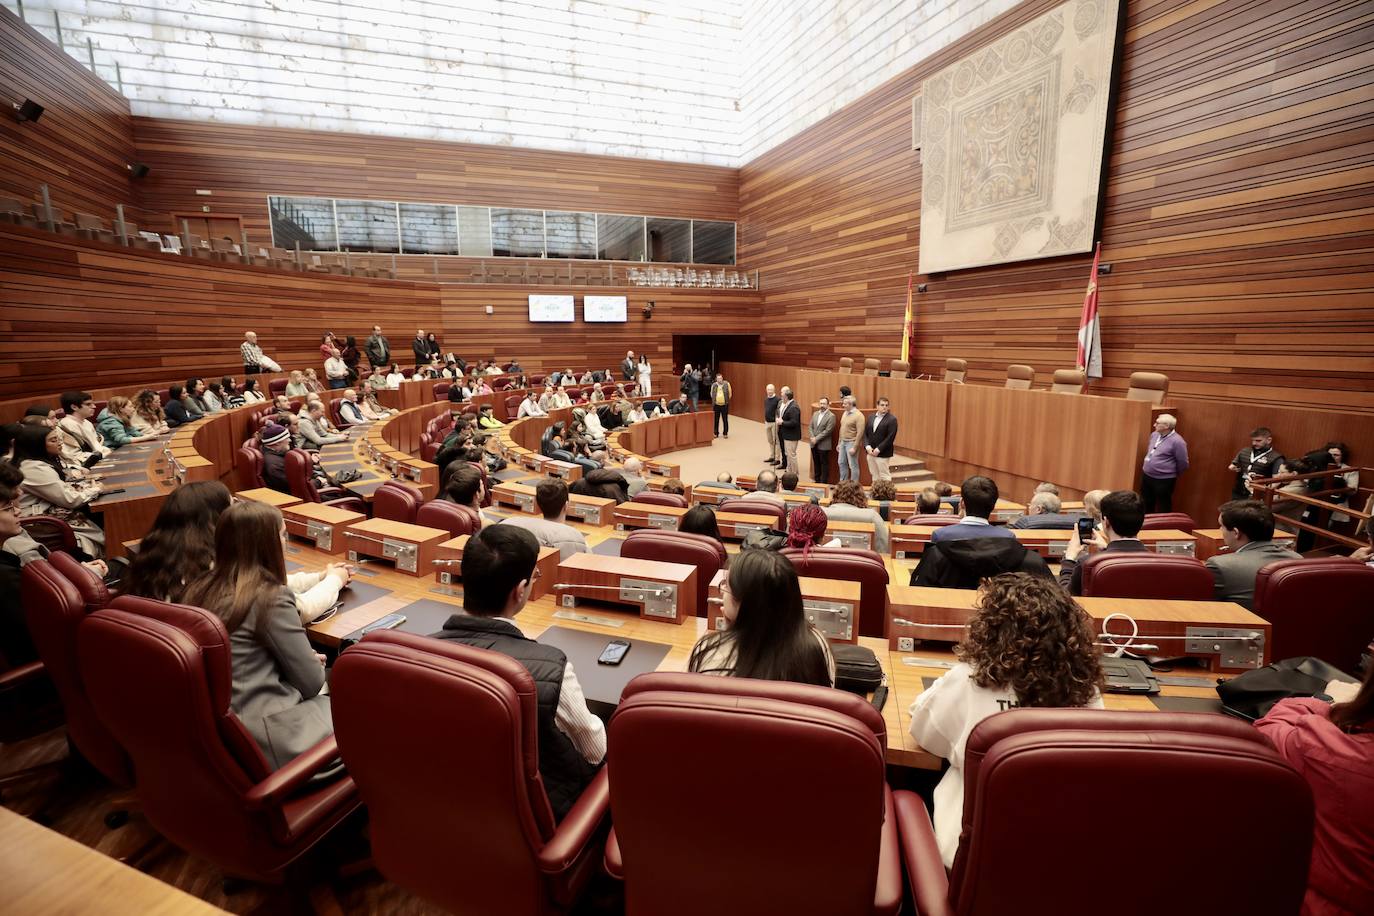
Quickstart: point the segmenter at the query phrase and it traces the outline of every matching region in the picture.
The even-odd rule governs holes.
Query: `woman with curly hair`
[[[955,649],[960,662],[916,698],[911,708],[911,734],[926,751],[949,760],[950,767],[934,791],[934,829],[945,867],[951,867],[959,844],[964,793],[963,769],[965,746],[970,733],[980,721],[1000,711],[1016,707],[1103,707],[1100,690],[1103,680],[1099,648],[1092,620],[1054,580],[1022,573],[1008,573],[984,580],[965,638]]]
[[[868,499],[861,485],[855,480],[839,481],[832,491],[831,504],[824,510],[829,520],[853,522],[866,522],[874,525],[874,550],[881,555],[887,555],[889,548],[889,534],[886,523],[878,511],[868,505]]]

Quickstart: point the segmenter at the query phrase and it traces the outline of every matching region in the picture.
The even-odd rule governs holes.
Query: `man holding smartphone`
[[[1085,539],[1084,532],[1093,523],[1087,518],[1079,520],[1062,559],[1059,576],[1059,583],[1074,596],[1081,596],[1082,578],[1082,562],[1090,544],[1100,548],[1100,553],[1143,552],[1147,549],[1137,536],[1144,522],[1145,510],[1141,496],[1133,491],[1114,491],[1103,497],[1101,502],[1102,522],[1100,530],[1092,530],[1091,537]]]

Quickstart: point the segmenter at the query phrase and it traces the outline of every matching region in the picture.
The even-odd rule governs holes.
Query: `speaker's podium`
[[[642,618],[680,624],[695,617],[699,584],[697,567],[693,565],[584,553],[578,553],[558,563],[553,590],[561,607],[572,608],[585,601],[633,606]]]

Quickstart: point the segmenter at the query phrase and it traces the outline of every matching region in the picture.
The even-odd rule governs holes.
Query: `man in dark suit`
[[[628,382],[636,381],[637,377],[637,364],[635,360],[635,355],[633,351],[627,351],[627,355],[621,364],[621,368],[623,379]]]
[[[778,467],[798,471],[797,454],[801,432],[801,415],[799,406],[790,387],[784,386],[781,390],[782,399],[777,412],[778,435],[783,451],[783,463]]]
[[[1252,607],[1254,589],[1258,573],[1264,566],[1278,561],[1303,559],[1302,555],[1273,542],[1274,518],[1270,509],[1258,500],[1234,500],[1220,506],[1218,523],[1222,530],[1226,551],[1207,560],[1205,564],[1214,577],[1216,600],[1233,601],[1248,609]]]
[[[878,400],[875,413],[865,425],[865,448],[872,482],[891,479],[888,468],[889,461],[893,454],[898,425],[896,418],[891,414],[888,399],[884,397]]]
[[[808,427],[808,439],[811,450],[813,480],[819,483],[829,483],[829,463],[833,445],[833,440],[836,424],[835,416],[830,407],[829,398],[822,396],[818,402],[818,408],[811,418]]]
[[[1102,517],[1101,528],[1094,533],[1094,542],[1100,549],[1099,553],[1143,552],[1147,549],[1137,536],[1144,522],[1145,510],[1142,498],[1134,491],[1114,491],[1103,497],[1101,505]],[[1061,564],[1058,582],[1074,596],[1081,595],[1083,555],[1088,547],[1080,541],[1075,527]]]
[[[427,338],[424,330],[420,328],[412,342],[412,350],[415,357],[415,366],[427,365],[430,361],[430,353]]]

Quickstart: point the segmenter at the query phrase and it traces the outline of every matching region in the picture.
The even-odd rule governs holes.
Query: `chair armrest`
[[[277,770],[249,790],[244,797],[250,810],[279,805],[290,795],[302,787],[316,774],[335,762],[339,757],[336,737],[330,735]]]
[[[346,510],[357,512],[365,515],[369,514],[366,502],[362,499],[355,496],[350,496],[341,498],[325,500],[323,504]]]
[[[38,679],[45,675],[45,668],[42,661],[34,661],[11,669],[0,671],[0,690],[13,688]]]
[[[877,876],[875,891],[874,913],[878,916],[895,916],[900,910],[902,901],[903,881],[900,843],[892,789],[884,784],[884,819],[881,835]]]
[[[623,859],[614,826],[611,827],[605,844],[604,861],[605,869],[608,875],[614,879],[623,881],[624,877]]]
[[[342,486],[332,486],[316,487],[316,492],[321,502],[326,502],[333,499],[343,498],[348,495]]]
[[[930,817],[921,798],[911,791],[896,791],[893,797],[902,850],[916,912],[922,916],[953,916],[948,899],[948,876],[943,865]]]
[[[583,792],[565,817],[558,825],[553,836],[538,853],[539,868],[546,874],[553,875],[567,870],[580,856],[605,821],[609,810],[609,794],[608,769],[603,765],[596,776]]]

